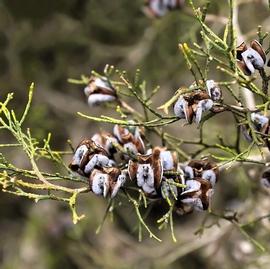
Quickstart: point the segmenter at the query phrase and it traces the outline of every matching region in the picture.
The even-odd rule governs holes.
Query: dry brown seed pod
[[[73,171],[83,166],[87,163],[89,155],[95,153],[102,153],[106,154],[105,150],[100,147],[97,146],[93,141],[88,139],[85,139],[80,142],[75,151],[72,161],[69,166]]]
[[[198,183],[199,188],[195,188],[193,191],[192,189],[189,191],[184,191],[180,196],[181,203],[186,204],[199,211],[207,210],[209,206],[211,197],[213,193],[213,190],[210,182],[207,180],[200,178],[199,178],[195,180],[190,180]],[[190,181],[187,181],[187,185],[188,183]]]
[[[100,77],[92,76],[89,81],[89,83],[87,87],[85,87],[84,92],[88,99],[88,104],[92,106],[95,105],[99,105],[97,104],[104,103],[114,101],[117,99],[117,96],[115,88],[113,87],[108,79],[104,77]]]
[[[180,119],[185,118],[190,125],[195,117],[195,123],[199,123],[201,119],[202,115],[202,113],[206,111],[211,109],[213,105],[213,102],[208,94],[205,90],[196,90],[196,91],[180,96],[174,106],[174,112],[176,116],[180,118]]]
[[[256,130],[262,134],[262,137],[265,143],[265,146],[267,146],[270,152],[270,144],[269,137],[268,137],[270,133],[270,125],[269,118],[265,116],[260,114],[261,113],[252,113],[251,116],[251,121],[252,121],[254,125]]]
[[[119,143],[118,142],[117,140],[111,133],[102,131],[102,132],[97,133],[92,136],[91,139],[91,140],[95,142],[96,145],[102,148],[111,156],[116,152],[114,145],[115,144]]]
[[[131,129],[125,128],[119,125],[115,125],[113,130],[114,136],[118,139],[119,143],[123,145],[124,148],[128,150],[135,155],[138,153],[143,154],[145,153],[145,148],[144,143],[142,138],[143,134],[143,130],[141,128],[137,127]]]
[[[213,163],[207,160],[193,160],[188,163],[188,165],[184,168],[186,180],[191,179],[203,179],[209,181],[213,188],[218,180],[218,173],[219,175],[218,169],[215,163]]]
[[[151,195],[156,195],[157,191],[160,187],[163,175],[163,169],[162,162],[160,156],[160,148],[154,148],[152,153],[147,155],[143,155],[137,154],[137,161],[130,160],[128,166],[128,170],[129,176],[131,180],[136,180],[137,185],[142,188],[145,193]]]
[[[250,47],[247,46],[244,42],[239,46],[236,48],[237,54],[237,62],[239,67],[246,75],[250,75],[255,72],[255,69],[259,69],[257,70],[263,69],[264,66],[266,62],[266,56],[265,52],[260,43],[256,40],[252,40],[250,43]]]
[[[91,173],[89,177],[89,182],[90,190],[97,195],[102,195],[105,197],[109,194],[111,198],[114,198],[118,192],[125,182],[126,180],[126,174],[121,172],[121,170],[115,167],[105,167],[98,169],[94,169]]]
[[[259,132],[261,136],[265,143],[265,146],[267,146],[270,152],[270,143],[269,139],[270,131],[270,123],[268,117],[262,115],[258,113],[252,113],[251,116],[251,120],[257,132]],[[247,141],[252,142],[252,138],[251,131],[248,125],[241,125],[241,127],[242,133]]]
[[[69,167],[72,171],[77,172],[82,175],[84,176],[88,176],[91,171],[96,166],[107,166],[112,165],[107,153],[104,149],[98,146],[94,141],[86,139],[85,139],[80,142],[80,143],[76,149]]]

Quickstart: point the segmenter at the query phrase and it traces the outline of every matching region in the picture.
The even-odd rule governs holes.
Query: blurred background
[[[49,131],[53,133],[52,147],[59,150],[68,150],[67,138],[75,144],[85,137],[89,137],[101,128],[110,130],[111,126],[101,126],[78,117],[76,111],[98,116],[102,110],[98,108],[88,108],[82,87],[68,83],[67,78],[79,78],[81,74],[90,75],[91,70],[102,72],[106,64],[111,64],[133,75],[138,67],[147,81],[149,90],[157,85],[161,86],[160,92],[153,102],[157,106],[170,97],[179,86],[189,85],[194,81],[186,67],[178,47],[178,43],[196,41],[200,43],[199,26],[194,19],[190,7],[186,4],[182,11],[175,11],[158,20],[149,19],[142,12],[143,0],[60,0],[56,1],[44,0],[0,0],[0,99],[3,100],[8,92],[15,92],[15,100],[11,103],[18,113],[22,111],[27,98],[28,87],[32,81],[36,86],[33,106],[26,125],[32,129],[33,136],[43,140]],[[0,207],[0,269],[87,268],[217,268],[270,268],[270,257],[268,252],[262,253],[248,240],[228,222],[222,221],[210,228],[205,230],[202,236],[195,235],[205,217],[205,213],[197,213],[185,216],[175,216],[175,230],[178,240],[177,244],[172,242],[169,231],[157,231],[163,239],[162,243],[154,242],[146,234],[142,243],[138,243],[135,214],[132,206],[122,206],[116,213],[113,220],[108,219],[99,235],[95,233],[106,209],[106,201],[89,194],[81,195],[78,210],[86,214],[86,218],[77,225],[73,225],[70,211],[59,202],[46,201],[36,204],[31,201],[6,194],[1,192]],[[240,210],[248,221],[257,216],[269,213],[269,194],[259,189],[256,178],[259,172],[257,166],[243,166],[223,172],[218,185],[213,206],[214,210],[221,212],[226,209]],[[248,41],[256,35],[257,24],[263,25],[269,31],[269,11],[265,1],[256,1],[244,0],[239,7],[239,26]],[[223,114],[207,124],[206,138],[214,142],[218,134],[224,134],[229,141],[234,140],[233,123],[229,124],[230,115]],[[227,1],[212,0],[207,23],[218,33],[223,32],[228,10]],[[270,223],[267,219],[255,226],[249,227],[248,231],[267,248],[270,242]],[[196,138],[199,132],[194,126],[183,128],[178,122],[168,128],[171,132],[181,138]],[[21,167],[29,167],[28,160],[22,157],[15,148],[7,152],[11,162]],[[13,142],[9,135],[0,134],[1,143]],[[160,210],[157,206],[148,220],[154,222]],[[218,81],[222,79],[222,74],[214,71],[210,74]],[[193,1],[199,5],[206,1]],[[70,155],[64,160],[69,163]],[[46,167],[49,171],[54,167]]]

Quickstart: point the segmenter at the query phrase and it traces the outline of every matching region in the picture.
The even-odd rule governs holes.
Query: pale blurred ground
[[[40,0],[0,0],[0,95],[1,101],[7,92],[15,92],[15,100],[13,104],[17,112],[23,111],[23,103],[27,98],[27,89],[31,82],[35,82],[36,88],[33,107],[27,125],[32,128],[32,134],[42,139],[49,131],[53,132],[52,146],[60,150],[68,149],[66,140],[70,138],[75,144],[83,137],[89,137],[100,127],[76,116],[77,111],[97,115],[105,112],[97,108],[91,109],[87,106],[81,87],[67,84],[67,78],[77,78],[82,74],[89,74],[92,68],[100,72],[107,63],[133,73],[138,67],[149,84],[149,89],[157,84],[161,86],[160,94],[153,102],[157,106],[168,99],[179,86],[188,85],[193,82],[177,46],[179,42],[193,42],[199,37],[198,26],[187,7],[181,12],[173,12],[161,20],[153,21],[146,18],[141,11],[142,1],[138,0],[60,0],[56,1]],[[262,254],[228,223],[221,221],[219,227],[215,226],[205,232],[201,238],[193,234],[199,227],[205,214],[201,213],[176,218],[175,223],[178,243],[173,243],[168,232],[159,232],[163,240],[161,244],[146,238],[142,243],[138,243],[135,229],[136,221],[132,206],[125,206],[116,211],[114,222],[107,221],[100,235],[96,235],[95,231],[101,220],[107,204],[103,199],[86,193],[79,199],[80,208],[87,216],[85,220],[74,226],[68,209],[58,202],[48,201],[35,204],[30,201],[1,193],[0,206],[0,263],[2,269],[100,268],[206,268],[237,269],[270,268],[270,258],[268,253]],[[223,173],[215,194],[214,209],[221,212],[227,207],[244,211],[247,221],[255,216],[269,213],[269,195],[259,190],[256,180],[259,170],[255,167],[250,166],[244,168],[233,168]],[[240,7],[240,24],[242,31],[250,39],[255,35],[257,25],[262,24],[269,28],[269,11],[261,1],[248,1]],[[218,133],[225,135],[228,141],[233,141],[234,135],[232,126],[228,125],[229,114],[218,116],[207,124],[206,138],[214,142]],[[249,230],[265,245],[269,247],[270,229],[269,220]],[[178,122],[167,129],[181,137],[196,138],[198,131],[194,126],[184,128]],[[227,16],[227,1],[214,0],[209,13],[219,16]],[[30,164],[14,149],[6,153],[17,166],[26,167]],[[220,32],[224,26],[215,19],[210,23],[215,31]],[[150,217],[153,223],[160,210],[157,205]],[[0,143],[11,141],[9,136],[1,134]],[[211,77],[217,80],[223,79],[214,69]],[[205,1],[194,1],[199,4]]]

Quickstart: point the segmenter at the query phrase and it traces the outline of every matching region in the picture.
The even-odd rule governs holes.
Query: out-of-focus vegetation
[[[178,43],[200,41],[199,27],[188,4],[182,11],[175,11],[158,20],[149,20],[141,11],[143,1],[116,0],[112,1],[98,0],[42,1],[26,0],[2,0],[0,4],[0,97],[2,101],[7,92],[13,91],[16,97],[12,103],[18,113],[22,112],[27,99],[27,90],[31,82],[35,82],[36,88],[33,105],[27,123],[34,136],[43,139],[51,130],[53,134],[51,142],[53,147],[60,150],[68,149],[67,138],[76,144],[83,138],[91,136],[100,126],[94,123],[83,120],[76,115],[77,111],[98,116],[102,110],[88,107],[81,87],[67,83],[68,78],[90,73],[93,69],[101,72],[106,64],[112,64],[133,74],[139,68],[150,86],[161,85],[161,90],[154,104],[159,105],[169,98],[179,86],[190,85],[193,80],[178,49]],[[102,220],[107,205],[106,201],[88,193],[79,198],[79,209],[87,213],[86,219],[74,226],[67,207],[58,202],[46,201],[37,204],[1,192],[0,211],[0,258],[1,268],[169,268],[269,268],[270,257],[267,251],[262,253],[234,226],[225,220],[219,220],[219,223],[210,223],[213,227],[195,235],[204,220],[205,214],[199,213],[175,218],[175,232],[178,239],[178,243],[173,243],[169,232],[160,232],[163,242],[159,243],[149,239],[139,243],[137,239],[136,218],[132,207],[121,207],[112,220],[107,219],[100,234],[96,235],[96,229]],[[269,195],[261,190],[258,183],[259,167],[252,165],[236,168],[232,167],[223,173],[217,188],[213,209],[222,212],[227,209],[240,211],[248,221],[262,215],[269,214]],[[245,40],[255,38],[258,24],[263,26],[264,31],[269,31],[269,9],[264,1],[246,1],[239,2],[239,26]],[[212,0],[210,7],[207,22],[216,33],[223,31],[228,14],[227,1]],[[210,122],[206,139],[214,142],[218,133],[225,134],[229,142],[234,139],[228,119],[229,115],[222,115]],[[247,226],[248,232],[269,249],[270,222],[268,218],[254,226]],[[199,133],[195,126],[182,128],[178,122],[169,128],[176,136],[191,138]],[[3,150],[18,167],[29,167],[27,159],[15,149]],[[13,142],[7,134],[1,134],[0,143]],[[213,70],[212,76],[217,80],[221,79],[222,73]],[[155,215],[159,210],[158,205],[151,214],[154,222]],[[206,1],[195,1],[198,6]],[[64,160],[69,163],[70,155]]]

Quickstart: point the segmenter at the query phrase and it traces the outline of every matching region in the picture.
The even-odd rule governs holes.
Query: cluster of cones
[[[206,210],[209,206],[214,187],[217,180],[218,170],[215,164],[205,160],[193,160],[186,164],[179,163],[175,152],[159,147],[155,147],[146,151],[143,139],[143,130],[137,127],[123,127],[116,124],[112,134],[105,132],[97,133],[90,139],[86,139],[80,142],[74,153],[72,161],[69,166],[71,170],[79,174],[88,178],[91,191],[97,195],[114,198],[122,187],[130,181],[135,183],[145,194],[149,199],[165,199],[170,205],[174,204],[179,213],[186,213],[194,210]]]
[[[71,170],[88,178],[91,191],[97,195],[115,197],[119,191],[129,179],[135,183],[149,198],[163,198],[170,204],[174,204],[179,213],[185,213],[194,210],[206,210],[209,206],[218,174],[217,166],[207,160],[193,160],[186,164],[178,163],[176,153],[160,147],[155,147],[147,151],[144,142],[144,129],[132,125],[128,127],[115,125],[112,133],[105,132],[97,133],[90,139],[81,141],[75,152],[70,166]],[[174,105],[174,114],[180,119],[185,119],[188,124],[193,122],[200,123],[205,112],[210,111],[215,112],[215,102],[221,101],[222,93],[217,83],[213,80],[208,80],[199,85],[191,86],[190,91],[180,96]],[[251,75],[257,70],[262,70],[266,62],[266,54],[259,42],[252,40],[249,46],[243,42],[236,50],[238,67],[247,75]],[[88,99],[89,106],[119,100],[115,89],[106,77],[92,76],[84,91]],[[170,0],[148,0],[145,7],[146,12],[153,17],[160,17],[164,15],[170,10],[180,8],[184,1]],[[258,113],[251,113],[251,121],[256,132],[261,133],[262,140],[270,151],[269,133],[270,127],[269,118]],[[263,175],[261,181],[264,186],[270,187],[270,174],[268,170]],[[245,125],[242,129],[246,138],[251,141],[252,137],[249,126]],[[117,153],[120,161],[116,158]]]

